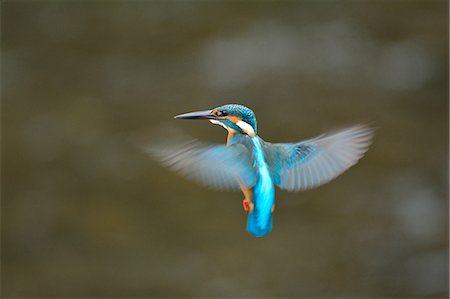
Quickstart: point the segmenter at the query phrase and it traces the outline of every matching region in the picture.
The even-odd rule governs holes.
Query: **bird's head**
[[[257,132],[257,125],[256,118],[252,110],[242,105],[236,104],[227,104],[210,110],[193,112],[182,114],[175,116],[176,119],[208,119],[211,123],[223,126],[227,130],[249,135],[250,136],[255,136]]]

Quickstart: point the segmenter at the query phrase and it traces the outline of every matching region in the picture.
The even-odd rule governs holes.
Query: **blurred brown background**
[[[448,1],[229,1],[1,1],[2,54],[2,297],[245,297],[448,297]],[[362,121],[374,121],[378,129],[374,144],[358,165],[334,181],[318,189],[303,193],[278,192],[273,233],[259,240],[246,233],[241,193],[213,193],[159,166],[130,142],[133,135],[144,135],[162,127],[176,128],[187,134],[213,142],[225,142],[225,131],[208,123],[172,121],[175,114],[210,108],[234,101],[251,107],[258,116],[260,137],[273,142],[298,141],[344,125]]]

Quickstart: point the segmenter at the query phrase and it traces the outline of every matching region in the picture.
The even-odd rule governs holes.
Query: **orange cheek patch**
[[[242,118],[235,116],[225,116],[225,118],[226,118],[233,122],[233,123],[237,123],[237,122],[242,120]]]

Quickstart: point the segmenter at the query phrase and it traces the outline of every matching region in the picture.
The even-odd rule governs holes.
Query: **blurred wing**
[[[240,144],[236,144],[231,146],[206,144],[192,139],[186,141],[163,145],[154,146],[146,148],[146,151],[152,155],[164,165],[201,184],[217,190],[240,190],[240,182],[248,187],[254,186],[256,182],[256,175],[250,160],[251,156],[246,147]]]
[[[266,155],[270,169],[276,185],[283,189],[290,191],[297,191],[309,189],[322,185],[332,180],[358,162],[358,161],[368,149],[374,135],[374,129],[363,125],[358,125],[329,134],[325,134],[315,138],[297,143],[291,144],[274,144],[266,143],[265,146]]]

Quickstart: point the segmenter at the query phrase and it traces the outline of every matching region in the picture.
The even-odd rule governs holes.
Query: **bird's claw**
[[[246,213],[250,213],[252,212],[254,208],[254,204],[249,200],[247,198],[243,200],[243,206],[244,210]]]

